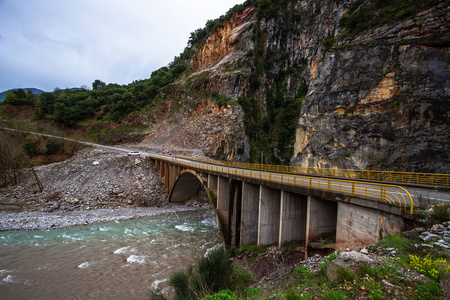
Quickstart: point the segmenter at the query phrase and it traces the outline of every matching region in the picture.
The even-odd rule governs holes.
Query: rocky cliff
[[[292,162],[301,165],[325,167],[388,169],[448,173],[450,169],[448,152],[450,140],[449,131],[449,119],[450,105],[449,48],[443,42],[449,35],[449,25],[448,3],[440,0],[438,4],[410,18],[359,33],[343,40],[328,52],[312,60],[310,78],[310,89],[304,102],[296,133],[296,143]]]
[[[198,137],[191,140],[190,147],[204,149],[207,155],[222,159],[259,161],[262,152],[267,163],[286,163],[318,167],[365,168],[436,172],[450,172],[449,141],[450,86],[449,81],[449,1],[432,1],[414,10],[409,8],[416,1],[408,0],[392,3],[384,1],[318,0],[253,1],[217,29],[190,62],[191,68],[184,76],[165,91],[172,114],[180,125],[172,128],[182,129],[186,121],[202,125],[192,132]],[[338,23],[345,12],[363,15],[361,23],[369,22],[369,26],[355,30]],[[210,129],[212,111],[225,122],[226,131],[218,125]],[[383,13],[391,13],[382,22],[374,23],[374,19],[383,17]],[[376,4],[372,11],[362,10]],[[167,139],[174,140],[175,136],[167,135]]]

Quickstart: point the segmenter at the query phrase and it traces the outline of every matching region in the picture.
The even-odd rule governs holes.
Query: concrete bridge
[[[247,244],[278,245],[295,241],[304,242],[305,249],[322,237],[331,236],[335,243],[329,246],[339,250],[360,248],[378,241],[385,236],[400,233],[403,226],[403,215],[406,209],[412,211],[412,198],[406,190],[398,186],[375,183],[306,176],[296,174],[272,172],[219,165],[177,157],[150,154],[169,194],[169,202],[185,202],[197,194],[201,188],[205,188],[215,207],[220,228],[226,245],[239,246]]]

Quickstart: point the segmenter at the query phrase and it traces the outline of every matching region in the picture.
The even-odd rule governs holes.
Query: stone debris
[[[444,222],[443,224],[439,224],[433,225],[431,229],[428,231],[424,231],[420,234],[419,238],[426,242],[432,242],[432,245],[427,244],[423,244],[428,246],[429,247],[434,247],[432,246],[440,247],[446,249],[450,249],[450,226],[448,222]]]
[[[0,190],[1,210],[14,211],[39,211],[46,212],[99,209],[104,208],[162,206],[168,205],[167,190],[164,188],[157,172],[149,159],[141,158],[137,159],[126,156],[121,153],[106,151],[98,149],[84,149],[66,161],[42,166],[35,168],[37,174],[44,187],[42,194],[30,173],[20,186],[13,187]]]

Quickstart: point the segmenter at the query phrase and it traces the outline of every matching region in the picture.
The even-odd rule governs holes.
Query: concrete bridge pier
[[[240,232],[240,245],[246,245],[257,244],[258,240],[258,229],[259,211],[260,187],[259,185],[245,182],[242,182],[242,198],[241,209]]]
[[[377,242],[388,235],[401,233],[403,224],[402,207],[394,206],[384,202],[375,202],[369,199],[330,193],[309,188],[293,188],[287,185],[272,184],[261,179],[243,177],[237,174],[223,175],[218,171],[200,171],[196,168],[184,167],[175,161],[165,160],[155,160],[155,166],[164,182],[164,186],[169,189],[169,202],[184,202],[195,196],[203,186],[214,192],[217,196],[210,200],[215,201],[216,214],[225,245],[230,246],[237,246],[253,244],[264,245],[276,245],[280,248],[284,243],[305,241],[305,250],[310,246],[320,246],[316,242],[323,237],[328,237],[335,240],[334,248],[338,250],[360,248]]]
[[[216,194],[217,192],[218,180],[218,176],[212,174],[208,174],[208,189],[214,191]]]
[[[357,249],[377,242],[388,235],[400,234],[403,226],[403,216],[389,213],[376,209],[354,205],[349,203],[339,202],[338,204],[336,228],[336,250]]]
[[[283,243],[295,241],[306,241],[307,215],[307,197],[308,196],[285,191],[281,191],[280,221],[278,246],[281,247]]]
[[[273,188],[267,187],[261,185],[260,188],[259,211],[258,230],[258,236],[257,245],[268,245],[275,244],[279,242],[280,215],[281,195],[281,191]]]
[[[306,232],[306,246],[311,242],[315,241],[321,237],[326,236],[330,236],[335,237],[336,233],[337,211],[337,202],[330,201],[308,196],[307,199]]]
[[[230,245],[231,234],[230,211],[230,185],[229,178],[218,176],[217,179],[217,195],[216,199],[217,199],[216,211],[219,222],[221,226],[222,232],[223,237],[225,241],[225,244]]]
[[[230,225],[231,229],[230,233],[231,235],[230,240],[231,246],[240,246],[240,237],[241,239],[240,231],[242,208],[242,181],[232,180],[230,183],[231,187],[230,210],[229,215],[231,220]]]

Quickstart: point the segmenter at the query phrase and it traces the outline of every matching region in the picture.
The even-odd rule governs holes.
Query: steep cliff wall
[[[389,9],[392,3],[381,0],[357,1],[359,5],[386,3],[382,10],[391,13],[392,19],[387,18],[363,30],[351,31],[339,25],[339,20],[347,10],[358,11],[352,0],[284,0],[258,2],[235,15],[214,32],[191,62],[191,71],[165,91],[166,95],[179,113],[202,102],[215,103],[233,112],[234,123],[227,123],[229,134],[220,137],[227,141],[226,152],[215,151],[213,157],[243,160],[260,161],[262,151],[267,163],[287,163],[321,167],[395,169],[416,171],[449,172],[449,110],[450,103],[449,64],[449,1],[429,1],[418,9]],[[214,148],[199,141],[195,146],[207,150]],[[207,118],[200,114],[188,114],[186,118]],[[213,137],[217,135],[204,130],[200,134]],[[383,15],[375,11],[371,22]],[[401,2],[405,5],[414,0],[406,0]]]
[[[449,48],[445,44],[445,39],[449,37],[449,19],[448,6],[444,1],[410,18],[363,32],[342,41],[311,65],[310,89],[304,103],[297,128],[293,164],[326,167],[392,169],[433,172],[450,172],[449,154],[450,138],[449,134],[450,90],[449,64],[450,56]]]

